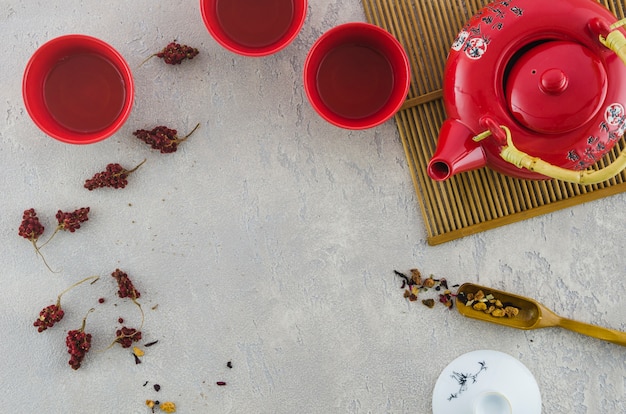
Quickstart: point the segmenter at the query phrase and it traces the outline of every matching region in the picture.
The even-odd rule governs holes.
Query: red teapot
[[[626,168],[626,151],[607,167],[600,169],[589,169],[621,139],[626,129],[626,40],[622,26],[626,21],[617,21],[612,13],[594,0],[497,0],[487,5],[469,20],[457,36],[451,48],[444,72],[443,96],[447,117],[440,130],[436,150],[426,169],[432,179],[442,181],[457,173],[487,166],[506,175],[526,179],[543,179],[554,178],[582,184],[591,184],[609,179]]]

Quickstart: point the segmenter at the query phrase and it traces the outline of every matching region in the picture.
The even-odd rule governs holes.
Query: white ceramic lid
[[[505,353],[491,350],[477,350],[462,355],[451,362],[441,373],[435,385],[432,402],[433,414],[508,414],[541,414],[541,397],[538,385],[532,373],[517,359]]]

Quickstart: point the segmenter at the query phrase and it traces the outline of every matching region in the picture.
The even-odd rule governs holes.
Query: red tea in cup
[[[116,67],[107,59],[99,55],[91,53],[83,53],[65,57],[58,61],[45,78],[43,88],[45,104],[52,117],[63,126],[70,130],[80,133],[93,133],[104,129],[115,121],[121,112],[124,106],[126,92],[122,77]]]
[[[306,16],[307,0],[200,0],[200,6],[204,23],[215,40],[228,50],[245,56],[263,56],[275,53],[285,47],[296,37],[304,22]]]
[[[379,27],[366,23],[355,22],[335,27],[320,37],[312,47],[306,59],[304,71],[304,86],[309,100],[316,111],[326,120],[338,126],[349,129],[365,129],[381,124],[395,114],[406,98],[410,82],[410,70],[407,56],[399,42],[390,34]]]
[[[32,56],[25,70],[23,82],[23,96],[27,110],[35,123],[50,136],[65,142],[79,144],[93,143],[108,137],[120,128],[130,114],[133,100],[133,82],[130,70],[121,55],[110,46],[100,40],[88,36],[78,35],[69,35],[54,39],[41,46]]]

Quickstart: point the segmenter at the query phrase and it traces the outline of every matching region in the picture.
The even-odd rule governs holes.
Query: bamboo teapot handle
[[[609,165],[599,170],[586,170],[576,171],[567,169],[553,165],[537,157],[532,156],[516,148],[512,141],[510,129],[502,124],[500,127],[504,132],[507,144],[501,150],[500,155],[504,160],[520,168],[525,168],[531,171],[544,175],[548,177],[578,184],[587,185],[596,184],[607,180],[618,174],[626,168],[626,151],[622,151],[618,157]],[[474,137],[474,141],[480,141],[493,133],[489,130]]]

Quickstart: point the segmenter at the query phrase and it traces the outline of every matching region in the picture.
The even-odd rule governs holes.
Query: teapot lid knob
[[[564,71],[560,69],[556,68],[552,68],[543,72],[540,77],[540,87],[543,92],[549,94],[554,95],[558,95],[564,92],[568,85],[568,78]]]

